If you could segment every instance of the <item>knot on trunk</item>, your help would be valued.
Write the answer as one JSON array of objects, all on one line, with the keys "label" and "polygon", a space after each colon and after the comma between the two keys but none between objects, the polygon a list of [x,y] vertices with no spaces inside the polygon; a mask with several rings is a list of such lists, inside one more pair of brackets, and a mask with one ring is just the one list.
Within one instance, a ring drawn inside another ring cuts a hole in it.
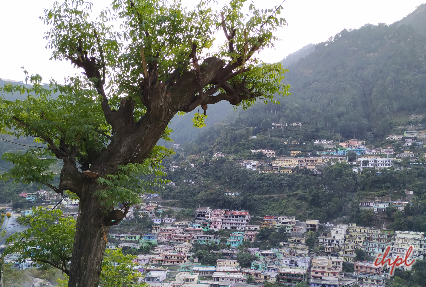
[{"label": "knot on trunk", "polygon": [[122,221],[125,216],[125,214],[120,210],[111,210],[104,218],[104,225],[109,226],[116,225]]}]

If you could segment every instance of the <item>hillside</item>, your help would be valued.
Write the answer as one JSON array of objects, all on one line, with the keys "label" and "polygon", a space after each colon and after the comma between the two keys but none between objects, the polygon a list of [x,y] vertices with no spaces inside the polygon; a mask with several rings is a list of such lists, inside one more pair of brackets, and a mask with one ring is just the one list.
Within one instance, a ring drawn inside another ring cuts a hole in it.
[{"label": "hillside", "polygon": [[417,32],[422,34],[426,37],[426,28],[425,30],[426,24],[426,19],[425,15],[426,11],[426,3],[424,3],[417,7],[416,10],[411,13],[405,17],[401,20],[395,23],[397,25],[411,25]]},{"label": "hillside", "polygon": [[[247,136],[263,136],[269,138],[263,140],[263,148],[277,148],[283,144],[270,137],[277,137],[286,141],[296,139],[306,141],[320,138],[337,139],[363,138],[370,142],[380,141],[395,128],[404,124],[426,124],[425,117],[421,120],[411,120],[410,115],[415,114],[425,115],[426,106],[426,38],[411,26],[396,24],[388,26],[383,24],[377,26],[367,25],[357,30],[344,30],[327,41],[316,45],[314,52],[310,46],[303,48],[292,56],[285,58],[283,62],[299,56],[297,62],[289,61],[289,70],[284,81],[290,85],[291,97],[277,99],[282,105],[266,105],[259,103],[246,111],[237,114],[234,121],[224,121],[205,131],[195,141],[194,145],[197,151],[216,149],[212,146],[226,147],[232,145],[229,151],[238,149],[245,145],[246,149],[260,146],[253,141],[248,145],[241,139]],[[271,123],[293,123],[303,122],[304,127],[300,129],[287,128],[279,134],[271,130]],[[422,14],[426,20],[426,10],[422,4],[412,15]],[[405,19],[415,19],[410,13]]]},{"label": "hillside", "polygon": [[[233,119],[218,122],[203,131],[186,150],[188,161],[166,162],[174,165],[174,170],[168,173],[174,184],[167,187],[163,195],[170,205],[188,208],[205,205],[214,208],[245,209],[256,215],[274,214],[295,215],[300,219],[315,218],[323,222],[335,220],[366,225],[377,225],[386,222],[396,229],[425,231],[426,192],[424,180],[425,167],[401,169],[391,169],[378,174],[372,170],[355,174],[350,165],[337,165],[325,167],[318,173],[302,170],[292,174],[262,174],[242,168],[238,163],[241,159],[272,161],[249,151],[253,149],[273,149],[278,156],[289,156],[291,151],[312,152],[320,148],[312,143],[316,139],[332,139],[338,141],[354,138],[366,140],[367,144],[387,146],[393,143],[385,141],[386,136],[401,125],[426,125],[426,117],[410,117],[414,115],[425,115],[426,105],[426,38],[414,26],[400,23],[392,25],[368,25],[353,31],[344,30],[326,42],[316,45],[313,51],[308,47],[295,54],[300,56],[294,62],[290,56],[283,60],[289,67],[285,80],[290,86],[291,96],[279,100],[282,105],[266,105],[258,103],[246,111],[238,111]],[[390,196],[395,199],[403,197],[404,190],[413,190],[417,198],[415,211],[405,214],[393,210],[381,217],[359,211],[359,200],[366,197]],[[422,14],[426,20],[426,9],[422,6],[413,15]],[[234,157],[214,159],[215,152]],[[273,123],[283,123],[283,128],[273,128]],[[415,19],[409,15],[404,19]],[[293,127],[292,123],[302,123]]]},{"label": "hillside", "polygon": [[345,138],[356,137],[362,138],[373,137],[382,137],[390,131],[392,127],[411,114],[423,114],[426,107],[426,60],[424,56],[426,51],[426,38],[418,33],[411,26],[383,25],[376,26],[366,25],[360,29],[352,31],[344,30],[328,41],[317,45],[315,51],[293,65],[286,78],[286,82],[290,84],[292,97],[286,101],[280,112],[289,121],[303,121],[317,126],[330,132],[339,133]]}]

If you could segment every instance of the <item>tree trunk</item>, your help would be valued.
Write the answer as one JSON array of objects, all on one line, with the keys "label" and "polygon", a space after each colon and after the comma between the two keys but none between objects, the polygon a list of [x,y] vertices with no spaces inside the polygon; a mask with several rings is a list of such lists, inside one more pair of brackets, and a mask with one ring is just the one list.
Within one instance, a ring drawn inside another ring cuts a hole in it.
[{"label": "tree trunk", "polygon": [[70,279],[68,285],[70,287],[93,287],[98,286],[98,282],[100,277],[102,266],[102,262],[107,241],[109,226],[105,226],[103,221],[105,216],[104,209],[101,207],[99,198],[95,194],[96,184],[84,184],[79,206],[79,214],[76,225],[76,229],[70,271]]}]

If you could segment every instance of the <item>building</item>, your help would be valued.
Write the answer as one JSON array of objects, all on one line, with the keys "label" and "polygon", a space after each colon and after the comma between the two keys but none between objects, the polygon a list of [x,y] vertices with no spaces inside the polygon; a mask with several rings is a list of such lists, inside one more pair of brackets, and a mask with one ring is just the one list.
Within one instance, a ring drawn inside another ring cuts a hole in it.
[{"label": "building", "polygon": [[199,275],[199,276],[206,277],[210,277],[212,276],[215,271],[216,273],[216,267],[214,266],[195,266],[191,268],[191,270],[192,272]]},{"label": "building", "polygon": [[224,212],[224,214],[222,222],[222,229],[244,230],[246,225],[248,224],[250,220],[250,216],[248,211],[229,211],[229,210]]},{"label": "building", "polygon": [[228,267],[239,268],[239,264],[237,260],[223,259],[217,259],[217,265],[216,263],[217,268],[222,267]]},{"label": "building", "polygon": [[330,234],[329,236],[320,236],[318,239],[319,245],[324,247],[325,249],[324,250],[327,254],[331,254],[336,253],[337,250],[344,246],[345,241],[345,237],[348,225],[339,225],[336,227],[331,229]]},{"label": "building", "polygon": [[220,282],[243,282],[246,280],[245,276],[241,273],[234,273],[220,272],[216,272],[212,274],[213,281]]},{"label": "building", "polygon": [[[411,255],[409,258],[408,262],[410,262],[412,258],[423,259],[423,254],[426,254],[426,241],[423,232],[403,231],[395,231],[394,237],[390,247],[390,252],[389,254],[393,261],[398,257],[405,259],[407,252],[410,247],[414,247],[413,248]],[[412,265],[409,266],[401,265],[405,270],[411,270]]]},{"label": "building", "polygon": [[151,264],[172,265],[179,265],[187,262],[188,258],[186,253],[164,252],[166,253],[161,253],[152,257],[150,260]]},{"label": "building", "polygon": [[343,258],[339,257],[334,257],[328,256],[330,257],[314,257],[312,260],[311,277],[314,278],[320,279],[324,277],[340,278],[339,277],[343,267]]},{"label": "building", "polygon": [[149,271],[145,276],[145,282],[149,284],[152,283],[158,283],[162,282],[166,279],[167,275],[167,271],[165,270],[157,270],[153,271]]},{"label": "building", "polygon": [[216,231],[222,229],[222,222],[224,217],[225,211],[220,209],[215,209],[211,211],[210,216],[210,228]]},{"label": "building", "polygon": [[196,284],[199,280],[199,275],[191,272],[180,272],[176,275],[175,280],[175,282],[173,282],[179,286],[181,286],[185,284]]},{"label": "building", "polygon": [[393,166],[393,163],[394,159],[392,158],[369,157],[368,157],[361,157],[357,159],[357,163],[360,167],[361,169],[364,168],[371,168],[380,169],[389,168]]},{"label": "building", "polygon": [[278,272],[277,278],[276,281],[280,283],[291,283],[296,284],[307,279],[307,272],[305,269],[299,268],[280,268]]},{"label": "building", "polygon": [[319,220],[308,220],[310,219],[306,220],[306,225],[307,231],[311,231],[315,232],[318,231],[319,227]]},{"label": "building", "polygon": [[229,245],[233,248],[236,248],[241,245],[244,241],[244,236],[245,236],[244,232],[234,232],[229,236],[231,237],[227,240],[227,244],[231,244]]},{"label": "building", "polygon": [[357,275],[361,274],[378,275],[382,275],[383,273],[383,267],[381,266],[377,266],[372,262],[362,261],[364,262],[355,262],[354,264],[354,268],[355,272]]}]

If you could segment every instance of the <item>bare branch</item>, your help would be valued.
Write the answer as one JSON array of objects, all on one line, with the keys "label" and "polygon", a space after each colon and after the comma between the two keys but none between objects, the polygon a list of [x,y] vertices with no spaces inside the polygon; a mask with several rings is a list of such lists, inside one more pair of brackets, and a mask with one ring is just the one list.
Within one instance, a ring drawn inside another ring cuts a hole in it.
[{"label": "bare branch", "polygon": [[[66,274],[69,275],[69,271],[66,267],[66,265],[61,266],[61,265],[51,262],[47,260],[36,258],[34,258],[34,260],[40,262],[48,264],[60,270]],[[62,260],[64,260],[63,257]]]}]

